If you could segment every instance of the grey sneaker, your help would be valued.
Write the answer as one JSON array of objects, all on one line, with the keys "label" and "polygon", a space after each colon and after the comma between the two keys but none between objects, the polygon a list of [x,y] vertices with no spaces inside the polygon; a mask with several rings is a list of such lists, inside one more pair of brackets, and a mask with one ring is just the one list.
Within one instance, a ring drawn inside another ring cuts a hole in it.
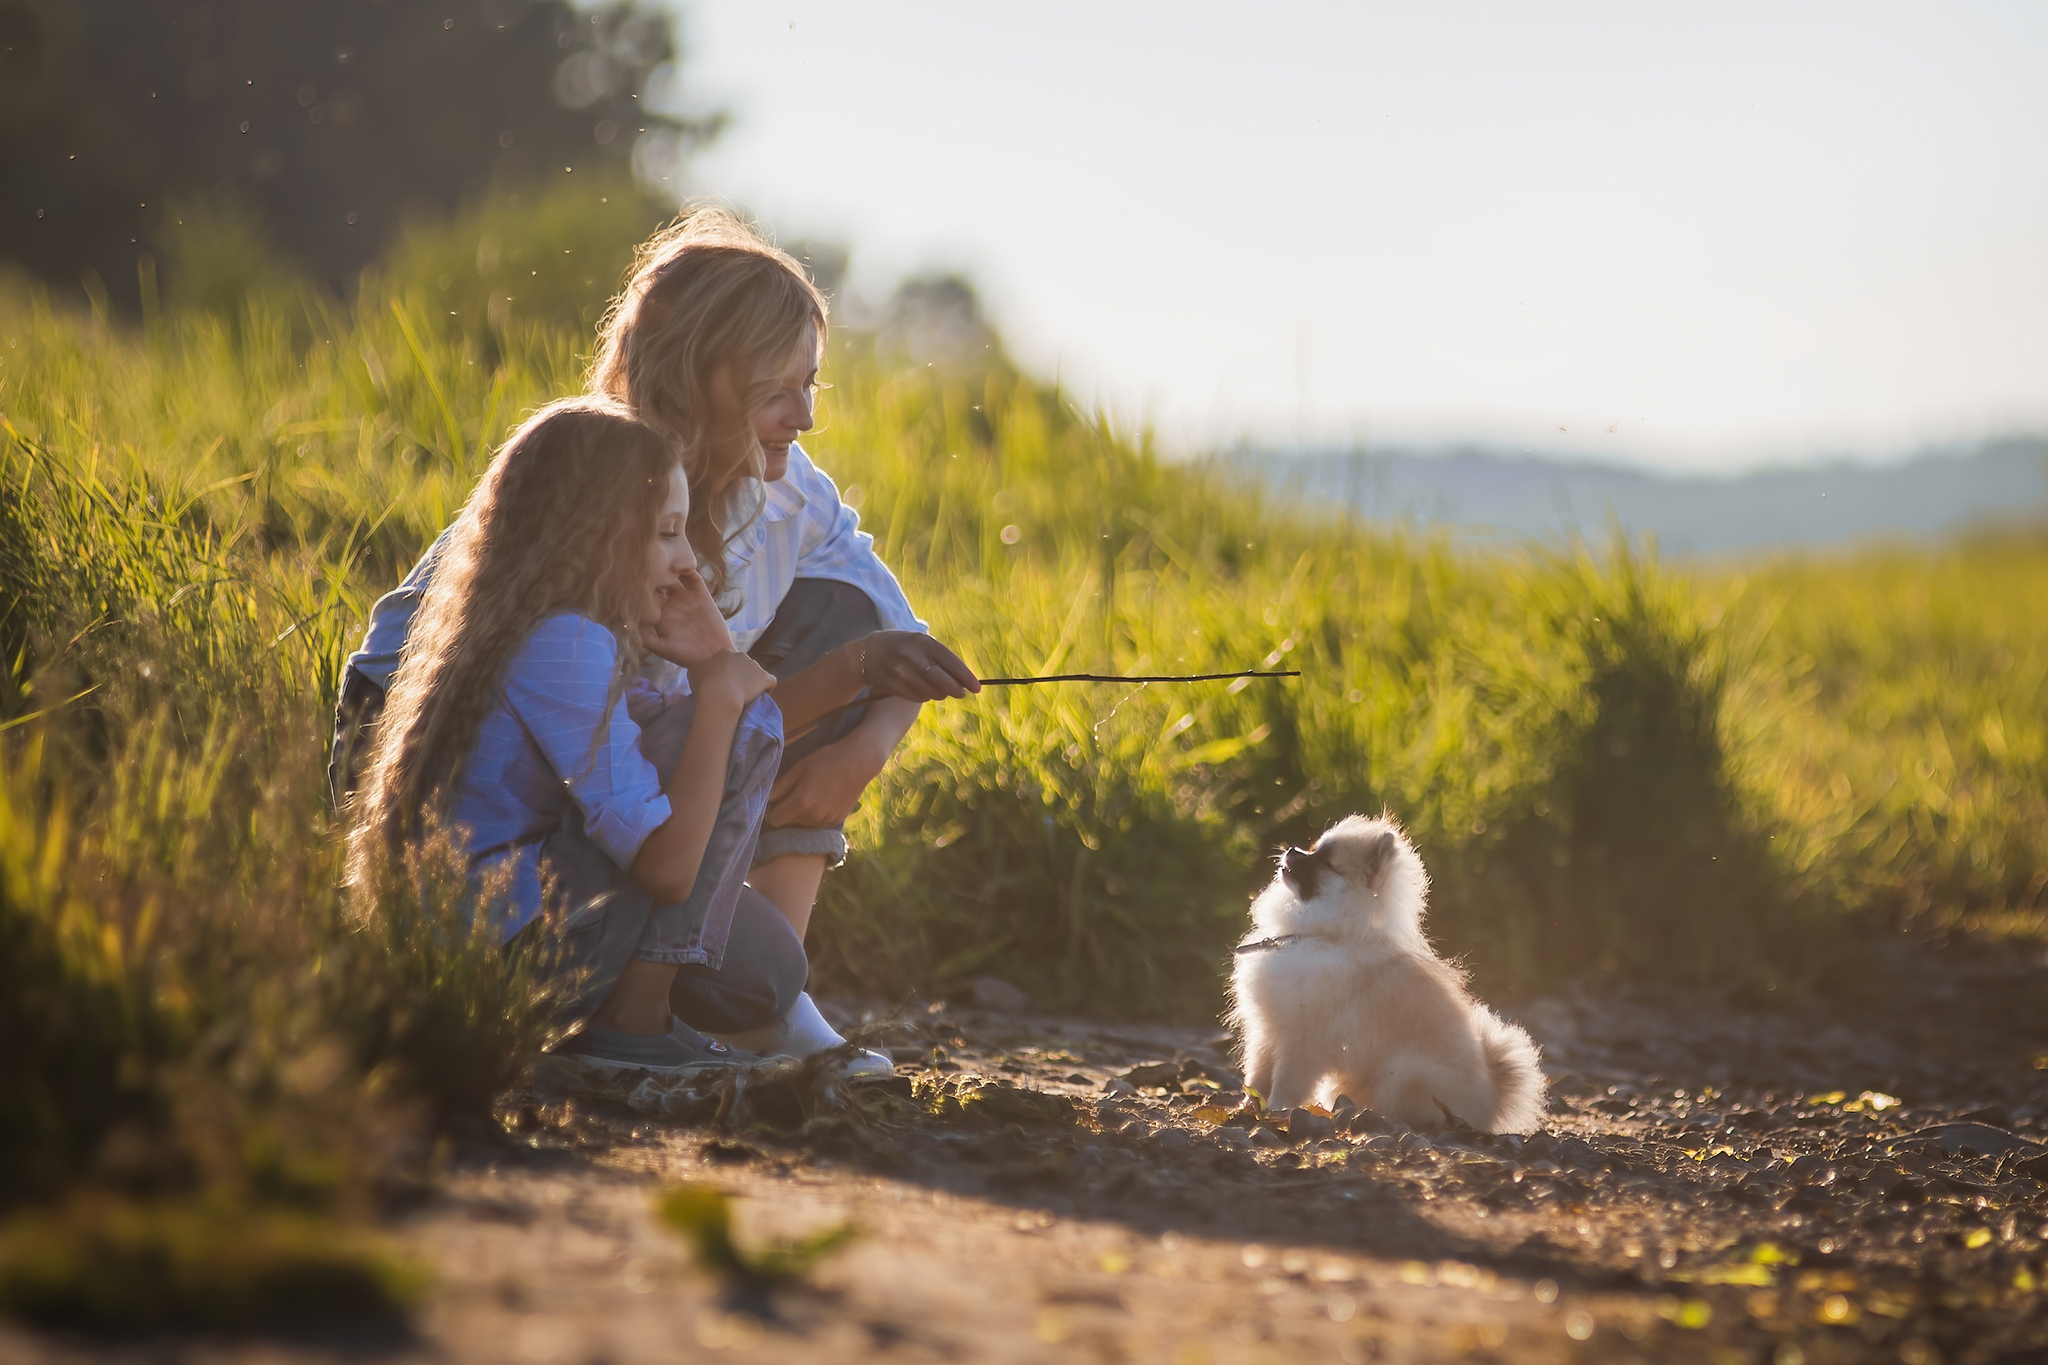
[{"label": "grey sneaker", "polygon": [[659,1035],[629,1035],[586,1023],[581,1030],[555,1046],[548,1055],[589,1076],[606,1079],[643,1072],[660,1077],[681,1077],[718,1067],[750,1065],[760,1058],[701,1035],[676,1020],[670,1033]]}]

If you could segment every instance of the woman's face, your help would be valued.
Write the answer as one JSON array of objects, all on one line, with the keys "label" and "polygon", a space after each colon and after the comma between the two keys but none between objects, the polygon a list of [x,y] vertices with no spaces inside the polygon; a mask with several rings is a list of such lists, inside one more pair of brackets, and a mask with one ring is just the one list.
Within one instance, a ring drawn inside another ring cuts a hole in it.
[{"label": "woman's face", "polygon": [[[751,418],[752,435],[759,441],[765,456],[764,478],[772,483],[787,474],[790,445],[814,424],[814,404],[820,357],[816,326],[806,323],[802,341],[780,367],[773,396]],[[712,461],[719,474],[729,473],[746,455],[748,421],[728,366],[721,365],[713,374],[710,387],[712,447]]]},{"label": "woman's face", "polygon": [[696,557],[685,532],[690,505],[687,480],[679,464],[670,468],[666,494],[658,513],[652,542],[648,596],[643,608],[643,627],[659,636],[665,647],[662,654],[690,666],[732,647],[730,633],[698,569]]}]

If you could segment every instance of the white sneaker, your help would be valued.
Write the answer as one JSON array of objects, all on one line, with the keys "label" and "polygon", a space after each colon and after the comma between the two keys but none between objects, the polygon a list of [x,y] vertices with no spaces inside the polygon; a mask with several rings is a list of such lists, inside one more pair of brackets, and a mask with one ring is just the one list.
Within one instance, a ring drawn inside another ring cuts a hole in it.
[{"label": "white sneaker", "polygon": [[[788,1051],[799,1057],[846,1045],[847,1040],[827,1022],[808,992],[803,992],[786,1019]],[[892,1077],[896,1071],[891,1057],[871,1049],[861,1049],[840,1065],[841,1076],[849,1080],[868,1080]]]}]

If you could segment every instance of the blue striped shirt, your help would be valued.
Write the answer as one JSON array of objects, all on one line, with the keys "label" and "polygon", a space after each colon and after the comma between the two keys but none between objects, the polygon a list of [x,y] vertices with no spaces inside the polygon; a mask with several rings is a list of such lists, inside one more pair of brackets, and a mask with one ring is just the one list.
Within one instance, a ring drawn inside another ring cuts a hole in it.
[{"label": "blue striped shirt", "polygon": [[[833,481],[793,444],[785,478],[752,486],[761,511],[728,549],[729,580],[740,606],[729,624],[736,648],[745,652],[766,631],[795,578],[839,580],[860,589],[874,601],[884,628],[924,632],[929,628],[914,613],[897,579],[875,553],[873,537],[859,529],[858,514],[843,502]],[[399,587],[377,601],[362,646],[347,661],[355,669],[386,689],[397,669],[404,643],[448,532],[443,532]],[[659,660],[650,661],[650,677],[672,686],[680,682],[680,670]]]},{"label": "blue striped shirt", "polygon": [[640,728],[630,716],[625,698],[609,700],[619,652],[611,631],[581,615],[561,613],[542,621],[512,660],[503,679],[500,704],[486,716],[462,774],[453,809],[453,819],[466,833],[473,871],[484,872],[512,859],[512,887],[499,912],[500,941],[507,941],[542,911],[540,847],[573,805],[580,809],[586,834],[622,869],[629,867],[647,837],[670,817],[671,806],[654,765],[640,753]]}]

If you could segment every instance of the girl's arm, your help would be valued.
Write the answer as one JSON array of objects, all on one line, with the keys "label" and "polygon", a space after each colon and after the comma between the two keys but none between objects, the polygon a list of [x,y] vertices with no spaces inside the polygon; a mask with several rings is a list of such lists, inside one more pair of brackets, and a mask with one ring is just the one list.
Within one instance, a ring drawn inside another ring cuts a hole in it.
[{"label": "girl's arm", "polygon": [[685,901],[695,884],[723,796],[726,772],[736,730],[747,705],[775,685],[775,680],[746,655],[727,650],[689,669],[690,686],[696,703],[683,749],[672,771],[663,776],[662,787],[671,804],[671,816],[647,836],[627,871],[630,881],[660,904]]}]

